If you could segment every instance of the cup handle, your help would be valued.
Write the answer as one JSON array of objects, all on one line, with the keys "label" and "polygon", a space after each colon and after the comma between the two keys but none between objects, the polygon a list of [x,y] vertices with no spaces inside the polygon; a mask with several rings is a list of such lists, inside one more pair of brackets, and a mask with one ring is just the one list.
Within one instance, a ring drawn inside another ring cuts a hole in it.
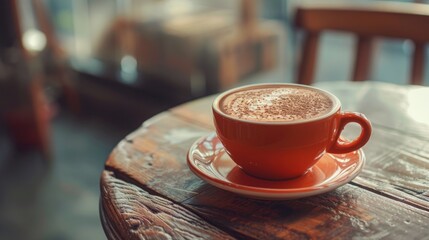
[{"label": "cup handle", "polygon": [[[360,113],[350,112],[339,113],[339,127],[334,138],[334,142],[331,146],[327,151],[330,153],[338,154],[351,152],[357,150],[363,146],[367,143],[370,137],[372,130],[371,124],[368,119],[364,115]],[[341,133],[346,125],[352,122],[354,122],[360,125],[361,131],[360,135],[354,140],[350,142],[344,143],[340,143],[339,140]]]}]

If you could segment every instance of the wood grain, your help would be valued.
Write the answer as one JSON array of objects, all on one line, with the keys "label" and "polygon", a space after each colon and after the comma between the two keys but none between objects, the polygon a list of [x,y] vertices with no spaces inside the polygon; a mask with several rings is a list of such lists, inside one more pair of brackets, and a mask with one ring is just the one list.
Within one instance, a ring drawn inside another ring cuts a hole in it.
[{"label": "wood grain", "polygon": [[112,172],[104,171],[101,180],[101,186],[102,207],[108,217],[106,221],[111,221],[111,226],[116,236],[120,239],[200,239],[236,239],[228,234],[212,226],[188,210],[181,206],[164,198],[157,196],[129,183],[116,178]]},{"label": "wood grain", "polygon": [[109,157],[106,163],[107,168],[112,169],[129,177],[140,183],[140,186],[145,186],[167,196],[172,199],[179,201],[190,197],[198,193],[198,189],[202,187],[202,181],[195,181],[194,175],[190,172],[186,164],[186,156],[189,148],[196,139],[208,133],[208,130],[194,125],[186,121],[174,116],[169,113],[165,113],[154,118],[146,122],[143,126],[120,142]]},{"label": "wood grain", "polygon": [[[355,35],[358,39],[356,50],[355,68],[352,77],[354,81],[368,80],[369,73],[371,65],[371,42],[376,38],[396,38],[412,40],[415,44],[415,51],[412,64],[412,71],[410,77],[409,82],[413,84],[423,84],[424,56],[424,44],[429,41],[429,31],[424,31],[429,20],[429,6],[424,4],[377,2],[362,4],[338,3],[313,3],[301,4],[297,9],[295,15],[295,26],[303,30],[311,36],[318,35],[328,31],[342,31]],[[303,84],[312,84],[316,65],[317,50],[307,37],[304,41],[303,49],[304,55],[300,65],[300,69],[297,82]]]},{"label": "wood grain", "polygon": [[[406,114],[408,105],[400,105],[395,108],[391,106],[391,102],[409,102],[410,92],[426,88],[402,87],[402,91],[397,91],[396,86],[380,83],[366,83],[357,85],[349,83],[344,84],[336,84],[334,89],[331,84],[326,89],[331,91],[341,99],[347,99],[344,109],[364,112],[375,125],[375,130],[368,145],[363,148],[367,154],[368,163],[361,175],[354,181],[363,187],[386,194],[413,205],[425,209],[429,209],[428,188],[429,183],[427,178],[429,174],[427,157],[429,157],[428,146],[429,135],[424,134],[420,129],[424,128],[421,123],[415,125],[409,124],[415,122]],[[192,118],[192,111],[204,116],[211,116],[210,112],[204,108],[204,104],[209,104],[209,98],[183,105],[172,110],[183,118]],[[357,134],[358,128],[353,131],[345,132],[346,137],[351,138]],[[210,119],[197,117],[198,121],[203,121],[202,126]],[[403,136],[404,131],[415,133],[410,136]],[[403,178],[397,178],[399,173]],[[392,158],[397,159],[392,163]]]},{"label": "wood grain", "polygon": [[212,104],[216,96],[210,96],[197,100],[199,101],[192,101],[188,103],[181,105],[170,110],[174,114],[181,118],[200,126],[210,129],[214,129],[213,123]]},{"label": "wood grain", "polygon": [[99,208],[99,212],[100,216],[101,224],[106,235],[107,239],[112,240],[117,240],[121,239],[121,238],[118,233],[113,229],[117,228],[113,225],[114,223],[115,222],[110,222],[106,216],[106,210],[104,210],[104,202],[102,199],[104,198],[100,198]]},{"label": "wood grain", "polygon": [[427,224],[429,220],[429,213],[410,206],[373,193],[352,185],[347,185],[332,192],[319,196],[297,200],[283,201],[263,201],[251,200],[214,188],[187,200],[184,204],[212,223],[222,228],[232,229],[257,239],[398,239],[425,239],[428,233]]},{"label": "wood grain", "polygon": [[429,211],[429,177],[429,159],[429,142],[415,137],[405,136],[400,133],[385,129],[379,128],[375,128],[370,141],[364,148],[367,157],[367,161],[366,165],[361,173],[353,182],[373,191],[390,196],[395,199]]},{"label": "wood grain", "polygon": [[377,2],[365,4],[331,3],[316,3],[300,4],[295,15],[295,21],[298,27],[302,27],[312,32],[318,32],[326,30],[351,31],[357,35],[370,36],[379,36],[410,39],[421,42],[425,42],[429,41],[429,32],[421,30],[427,28],[426,24],[429,20],[429,7],[425,4],[402,3]]},{"label": "wood grain", "polygon": [[380,127],[406,135],[414,136],[422,139],[429,140],[429,117],[426,113],[427,111],[423,103],[429,100],[429,88],[409,85],[405,86],[400,86],[392,84],[377,82],[337,82],[335,83],[318,83],[316,86],[331,92],[338,97],[342,104],[342,110],[347,111],[354,111],[364,113],[375,126]]},{"label": "wood grain", "polygon": [[[154,117],[119,143],[108,159],[101,183],[103,208],[108,221],[103,225],[110,225],[113,233],[125,239],[142,237],[151,238],[165,237],[182,238],[190,237],[189,232],[195,233],[192,237],[208,239],[232,236],[241,239],[368,239],[425,239],[429,234],[427,225],[429,219],[429,146],[428,121],[423,121],[409,109],[420,105],[412,99],[415,94],[423,96],[418,99],[423,102],[429,101],[429,87],[399,86],[371,82],[359,83],[346,82],[318,86],[333,92],[342,100],[344,109],[364,112],[373,123],[373,136],[364,148],[367,158],[367,163],[360,175],[351,183],[327,194],[303,199],[287,201],[262,201],[245,198],[216,188],[204,182],[190,172],[185,162],[188,149],[195,140],[213,130],[211,115],[211,104],[213,96],[182,105]],[[179,232],[171,233],[178,213],[180,219],[194,219],[190,226],[180,220]],[[352,126],[343,134],[352,139],[360,130]]]},{"label": "wood grain", "polygon": [[[413,91],[429,97],[429,89],[411,86],[402,86],[399,91],[395,85],[380,83],[360,83],[356,84],[347,82],[332,84],[320,85],[321,87],[334,93],[344,104],[342,109],[363,112],[373,122],[374,130],[370,141],[364,148],[367,158],[367,164],[360,176],[354,182],[373,191],[377,191],[401,201],[406,202],[422,209],[429,209],[429,187],[429,179],[425,176],[429,176],[429,143],[429,122],[419,123],[408,114],[410,105],[405,103],[418,104],[411,99]],[[174,108],[173,112],[180,117],[191,119],[195,114],[194,122],[200,126],[211,125],[211,111],[209,107],[213,97],[209,97]],[[359,129],[353,128],[343,134],[350,139],[357,135]],[[401,102],[406,104],[396,105]]]}]

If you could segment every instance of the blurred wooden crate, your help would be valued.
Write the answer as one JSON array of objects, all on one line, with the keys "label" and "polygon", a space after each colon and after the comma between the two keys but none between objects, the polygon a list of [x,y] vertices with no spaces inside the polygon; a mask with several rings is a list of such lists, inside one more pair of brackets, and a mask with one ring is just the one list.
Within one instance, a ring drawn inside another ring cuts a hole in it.
[{"label": "blurred wooden crate", "polygon": [[205,77],[208,84],[207,88],[210,92],[214,92],[227,89],[233,86],[239,81],[247,77],[247,76],[272,69],[277,65],[279,49],[281,49],[282,37],[279,33],[283,30],[279,25],[273,22],[266,21],[261,23],[258,27],[250,29],[239,28],[227,35],[218,38],[208,45],[206,57],[203,59],[205,72]]},{"label": "blurred wooden crate", "polygon": [[[99,53],[102,58],[111,58],[118,66],[123,56],[133,56],[137,61],[138,70],[142,73],[157,76],[153,81],[163,81],[167,84],[183,92],[188,92],[190,96],[197,97],[220,91],[233,86],[242,79],[252,74],[271,69],[276,66],[283,33],[283,28],[271,21],[261,21],[256,16],[257,9],[254,0],[243,0],[240,14],[227,9],[205,9],[181,15],[141,20],[121,18],[114,22],[109,37]],[[146,78],[145,81],[152,81]]]}]

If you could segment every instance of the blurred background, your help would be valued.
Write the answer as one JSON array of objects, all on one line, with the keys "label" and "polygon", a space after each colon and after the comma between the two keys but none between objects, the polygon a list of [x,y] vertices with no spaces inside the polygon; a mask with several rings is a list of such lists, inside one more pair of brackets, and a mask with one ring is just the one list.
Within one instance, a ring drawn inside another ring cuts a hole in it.
[{"label": "blurred background", "polygon": [[[126,135],[140,126],[143,121],[162,111],[193,99],[217,93],[235,86],[264,82],[295,82],[302,35],[293,26],[294,9],[303,1],[292,0],[23,0],[3,0],[0,6],[0,239],[105,239],[98,215],[99,179],[106,158],[117,143]],[[350,34],[332,32],[322,35],[315,81],[348,81],[353,63],[355,38]],[[413,46],[411,42],[404,40],[388,40],[378,44],[374,62],[375,66],[370,79],[406,85]],[[427,68],[423,85],[429,85]],[[371,1],[355,0],[343,2],[365,3]]]}]

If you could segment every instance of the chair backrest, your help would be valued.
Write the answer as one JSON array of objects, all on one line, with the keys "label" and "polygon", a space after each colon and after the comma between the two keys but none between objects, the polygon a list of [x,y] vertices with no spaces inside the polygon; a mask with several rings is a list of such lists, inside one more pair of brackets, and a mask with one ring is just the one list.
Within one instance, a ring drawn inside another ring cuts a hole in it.
[{"label": "chair backrest", "polygon": [[425,43],[429,41],[429,5],[412,3],[403,3],[381,2],[362,5],[338,4],[314,4],[302,5],[297,8],[295,19],[295,26],[304,30],[306,33],[304,37],[302,55],[298,75],[298,82],[302,84],[311,84],[314,77],[317,55],[318,44],[320,33],[327,30],[342,31],[348,32],[356,35],[357,39],[356,43],[356,55],[353,73],[352,80],[356,81],[367,80],[370,73],[372,49],[374,38],[381,37],[407,39],[411,40],[414,44],[414,51],[412,61],[411,75],[409,80],[411,84],[422,84],[424,67]]}]

